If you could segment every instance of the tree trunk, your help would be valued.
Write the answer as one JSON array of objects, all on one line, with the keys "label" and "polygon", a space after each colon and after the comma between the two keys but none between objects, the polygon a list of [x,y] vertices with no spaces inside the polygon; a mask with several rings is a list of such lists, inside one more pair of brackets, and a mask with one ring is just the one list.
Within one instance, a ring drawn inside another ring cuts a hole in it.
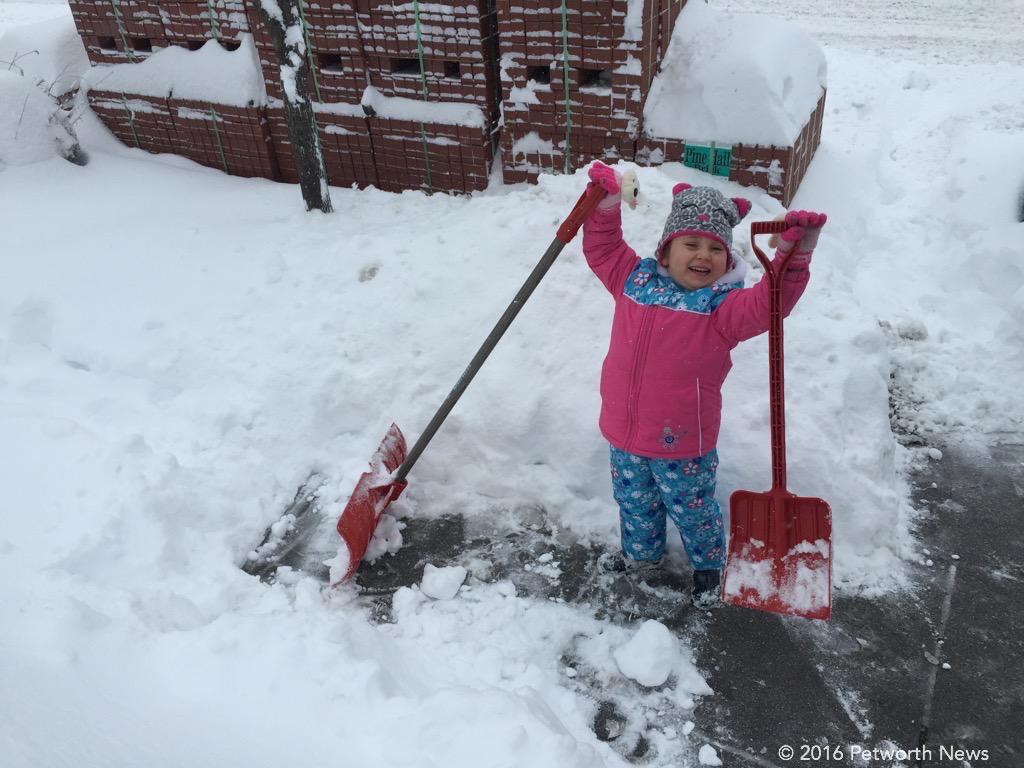
[{"label": "tree trunk", "polygon": [[284,96],[285,116],[301,189],[307,211],[315,208],[325,213],[332,212],[327,176],[321,147],[318,137],[314,110],[309,90],[310,72],[304,32],[297,0],[278,0],[278,2],[259,3],[260,16],[274,44],[279,64]]}]

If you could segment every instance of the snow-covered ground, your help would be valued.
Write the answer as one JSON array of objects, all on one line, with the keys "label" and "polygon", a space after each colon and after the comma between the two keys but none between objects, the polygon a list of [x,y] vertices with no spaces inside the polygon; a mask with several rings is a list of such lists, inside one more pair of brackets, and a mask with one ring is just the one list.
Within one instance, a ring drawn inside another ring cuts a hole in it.
[{"label": "snow-covered ground", "polygon": [[[590,730],[595,704],[569,686],[561,655],[572,644],[605,681],[673,681],[654,693],[680,707],[709,692],[686,644],[649,626],[600,623],[583,607],[518,597],[510,585],[469,581],[451,600],[449,581],[432,572],[427,590],[403,589],[394,597],[394,623],[375,624],[348,588],[325,592],[313,578],[266,587],[237,568],[311,471],[320,471],[337,512],[391,420],[417,435],[544,249],[585,184],[584,173],[462,198],[333,189],[335,215],[304,214],[295,187],[231,178],[183,160],[124,148],[88,115],[78,129],[91,164],[79,168],[60,159],[0,169],[0,483],[5,490],[0,548],[0,743],[10,766],[262,766],[290,764],[613,766],[624,760]],[[827,498],[834,512],[837,587],[874,593],[900,587],[900,558],[915,557],[903,473],[928,450],[900,448],[889,429],[889,377],[902,393],[907,428],[979,440],[1021,431],[1024,419],[1017,387],[1024,369],[1024,226],[1015,220],[1024,156],[1020,50],[1020,2],[987,2],[958,25],[933,20],[955,3],[931,3],[920,18],[881,2],[833,3],[845,16],[800,9],[791,2],[735,1],[713,6],[787,15],[825,43],[830,86],[822,144],[794,205],[829,212],[807,293],[786,325],[790,485],[795,491]],[[538,505],[572,535],[613,546],[617,529],[604,445],[596,428],[598,374],[607,341],[611,304],[582,259],[577,240],[563,254],[414,470],[397,514],[494,516],[519,505]],[[719,494],[769,486],[765,338],[740,346],[725,392]],[[642,204],[624,214],[626,238],[643,254],[657,243],[675,181],[710,182],[694,170],[664,167],[639,170]],[[0,2],[0,33],[68,13],[65,5]],[[666,728],[659,753],[675,765],[713,759],[700,740]],[[753,219],[774,217],[782,208],[765,194],[717,180],[711,183],[754,200]]]},{"label": "snow-covered ground", "polygon": [[18,26],[55,18],[70,16],[70,9],[67,3],[56,0],[4,0],[0,5],[0,34]]},{"label": "snow-covered ground", "polygon": [[1020,63],[1020,52],[1024,43],[1024,2],[1016,0],[854,0],[711,0],[714,7],[736,13],[767,14],[791,20],[810,33],[828,49],[830,56],[840,50],[864,53],[874,58],[879,66],[895,61],[912,61],[931,64],[971,65],[1004,62],[1015,65]]}]

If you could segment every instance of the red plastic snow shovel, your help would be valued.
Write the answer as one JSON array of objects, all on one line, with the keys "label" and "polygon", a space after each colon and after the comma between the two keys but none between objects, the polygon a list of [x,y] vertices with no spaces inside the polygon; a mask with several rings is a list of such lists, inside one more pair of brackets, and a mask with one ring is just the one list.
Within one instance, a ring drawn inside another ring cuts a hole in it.
[{"label": "red plastic snow shovel", "polygon": [[585,220],[606,193],[594,184],[582,195],[569,215],[557,231],[556,237],[491,332],[411,450],[407,452],[405,437],[397,426],[392,424],[370,462],[370,471],[362,475],[338,521],[337,529],[348,549],[348,561],[344,561],[345,547],[341,548],[343,576],[335,583],[343,582],[353,575],[365,553],[381,514],[407,488],[406,476],[500,339],[562,250],[575,236]]},{"label": "red plastic snow shovel", "polygon": [[828,503],[819,498],[797,496],[786,489],[782,278],[789,258],[774,266],[756,244],[755,235],[783,232],[787,225],[783,222],[756,222],[751,224],[751,244],[765,270],[770,290],[769,360],[772,469],[772,489],[766,492],[736,491],[730,497],[730,540],[723,589],[723,601],[733,605],[811,618],[829,620],[831,612],[832,563],[831,512]]}]

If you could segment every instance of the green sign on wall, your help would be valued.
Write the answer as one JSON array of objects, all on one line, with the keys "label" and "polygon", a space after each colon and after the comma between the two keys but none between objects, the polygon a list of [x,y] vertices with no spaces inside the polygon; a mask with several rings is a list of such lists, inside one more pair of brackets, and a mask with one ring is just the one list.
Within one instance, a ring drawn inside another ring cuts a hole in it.
[{"label": "green sign on wall", "polygon": [[709,145],[700,145],[685,143],[683,162],[684,165],[716,175],[728,177],[731,163],[731,146],[721,147],[713,143]]}]

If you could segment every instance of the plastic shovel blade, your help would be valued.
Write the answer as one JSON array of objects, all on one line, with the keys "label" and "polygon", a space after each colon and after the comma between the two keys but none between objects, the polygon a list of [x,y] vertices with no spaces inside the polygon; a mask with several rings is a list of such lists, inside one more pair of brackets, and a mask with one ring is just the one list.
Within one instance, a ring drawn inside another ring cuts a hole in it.
[{"label": "plastic shovel blade", "polygon": [[730,498],[730,542],[723,586],[723,602],[733,605],[827,621],[831,614],[832,562],[831,513],[829,505],[820,498],[796,496],[785,491],[757,493],[748,491],[735,491]]},{"label": "plastic shovel blade", "polygon": [[[364,556],[381,514],[399,496],[406,486],[405,482],[397,483],[392,480],[393,473],[406,460],[407,448],[404,436],[396,424],[391,424],[370,462],[370,470],[362,474],[337,523],[337,530],[343,540],[339,552],[339,559],[332,573],[332,584],[336,585],[345,581],[354,574]],[[341,576],[335,579],[333,573]]]}]

